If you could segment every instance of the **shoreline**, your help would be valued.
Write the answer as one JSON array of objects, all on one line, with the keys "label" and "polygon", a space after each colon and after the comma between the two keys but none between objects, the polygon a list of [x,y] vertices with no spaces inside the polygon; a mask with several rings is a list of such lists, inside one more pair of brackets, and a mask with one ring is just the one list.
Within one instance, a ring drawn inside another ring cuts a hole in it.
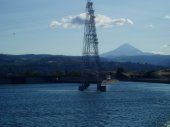
[{"label": "shoreline", "polygon": [[[79,78],[73,78],[69,77],[71,78],[66,77],[68,78],[63,78],[59,79],[55,77],[0,77],[0,85],[13,84],[44,84],[49,83],[47,84],[60,83],[82,83],[83,81],[83,79]],[[153,83],[157,83],[170,84],[170,80],[168,79],[144,79],[130,78],[124,79],[126,78],[122,79],[120,78],[116,80],[119,80],[117,81],[130,82],[140,82]],[[93,84],[100,83],[94,80],[90,80],[89,82]]]},{"label": "shoreline", "polygon": [[170,84],[170,80],[166,79],[121,79],[118,81],[131,82],[138,82],[151,83],[157,83]]}]

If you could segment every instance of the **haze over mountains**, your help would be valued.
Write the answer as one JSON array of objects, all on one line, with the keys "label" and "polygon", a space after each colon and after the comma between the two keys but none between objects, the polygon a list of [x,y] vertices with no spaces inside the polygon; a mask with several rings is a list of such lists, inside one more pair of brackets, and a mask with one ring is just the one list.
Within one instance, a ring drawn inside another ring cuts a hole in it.
[{"label": "haze over mountains", "polygon": [[145,63],[154,65],[169,66],[170,66],[170,55],[163,55],[150,53],[144,52],[138,49],[127,43],[126,43],[122,45],[116,49],[109,52],[108,52],[101,54],[101,57],[107,58],[114,61],[119,62],[124,62],[141,63]]}]

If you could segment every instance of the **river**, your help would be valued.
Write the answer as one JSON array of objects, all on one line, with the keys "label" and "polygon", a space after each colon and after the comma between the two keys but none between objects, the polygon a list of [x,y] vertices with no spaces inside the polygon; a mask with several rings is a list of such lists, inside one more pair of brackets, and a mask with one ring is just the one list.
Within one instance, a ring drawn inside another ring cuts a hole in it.
[{"label": "river", "polygon": [[96,92],[96,85],[91,85],[89,89],[83,92],[78,91],[78,84],[39,84],[15,85],[0,85],[0,127],[170,127],[170,85],[168,84],[140,83],[124,82],[119,82],[114,85],[108,85],[107,92]]}]

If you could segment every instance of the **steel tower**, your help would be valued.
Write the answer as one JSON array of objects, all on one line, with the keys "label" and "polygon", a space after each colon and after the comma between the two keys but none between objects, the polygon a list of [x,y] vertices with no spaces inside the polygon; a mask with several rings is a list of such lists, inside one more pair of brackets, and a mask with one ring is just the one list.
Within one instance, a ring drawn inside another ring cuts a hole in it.
[{"label": "steel tower", "polygon": [[82,53],[83,65],[82,75],[83,79],[82,78],[82,83],[79,87],[79,90],[83,91],[84,90],[89,87],[90,83],[93,81],[97,81],[98,85],[97,86],[98,90],[102,91],[101,90],[101,86],[100,69],[100,61],[98,47],[98,40],[96,31],[95,18],[93,6],[93,2],[90,1],[92,0],[87,0],[86,9],[86,17],[84,31],[83,51]]}]

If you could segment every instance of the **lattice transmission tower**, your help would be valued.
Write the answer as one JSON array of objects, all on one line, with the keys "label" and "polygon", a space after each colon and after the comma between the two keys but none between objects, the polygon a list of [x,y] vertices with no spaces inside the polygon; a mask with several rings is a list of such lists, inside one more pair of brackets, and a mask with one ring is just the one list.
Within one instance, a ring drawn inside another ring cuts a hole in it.
[{"label": "lattice transmission tower", "polygon": [[96,81],[97,83],[97,89],[101,91],[102,91],[101,82],[100,70],[101,68],[99,55],[98,44],[99,44],[96,31],[95,18],[93,6],[93,2],[91,0],[87,0],[86,9],[86,16],[84,32],[83,50],[82,54],[83,64],[82,76],[83,78],[82,83],[79,87],[79,90],[83,91],[84,90],[89,87],[91,82]]}]

